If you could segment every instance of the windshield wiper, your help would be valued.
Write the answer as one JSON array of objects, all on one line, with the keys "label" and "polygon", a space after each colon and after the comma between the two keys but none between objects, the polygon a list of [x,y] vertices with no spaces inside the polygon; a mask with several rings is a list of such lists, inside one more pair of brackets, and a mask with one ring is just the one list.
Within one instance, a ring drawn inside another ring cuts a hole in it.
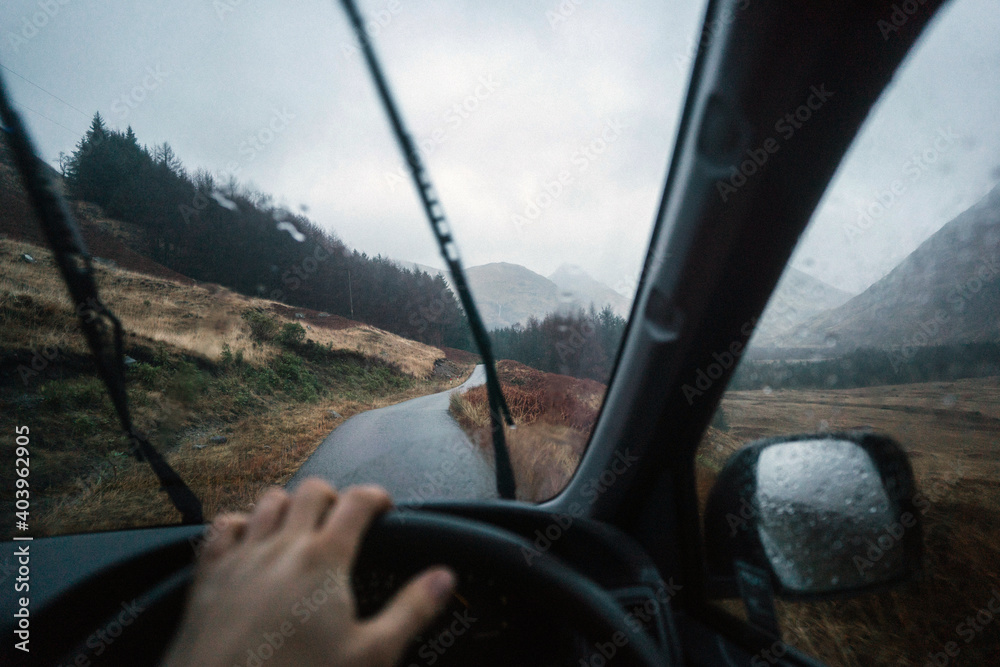
[{"label": "windshield wiper", "polygon": [[489,337],[471,294],[454,238],[439,201],[414,144],[405,127],[353,0],[341,0],[358,40],[392,127],[393,132],[406,159],[410,172],[443,258],[447,265],[460,300],[467,316],[473,337],[485,367],[495,465],[497,492],[502,499],[515,498],[515,482],[510,457],[505,443],[504,424],[513,425],[513,421],[499,382]]},{"label": "windshield wiper", "polygon": [[37,155],[21,119],[10,104],[3,80],[0,76],[0,116],[24,184],[40,221],[43,232],[66,284],[100,375],[108,391],[122,427],[129,439],[130,452],[139,460],[146,460],[154,471],[162,487],[181,514],[183,524],[200,524],[204,522],[201,502],[177,473],[144,436],[135,429],[129,410],[126,387],[122,325],[100,299],[93,271],[92,261],[76,223],[65,201],[56,188],[42,161]]}]

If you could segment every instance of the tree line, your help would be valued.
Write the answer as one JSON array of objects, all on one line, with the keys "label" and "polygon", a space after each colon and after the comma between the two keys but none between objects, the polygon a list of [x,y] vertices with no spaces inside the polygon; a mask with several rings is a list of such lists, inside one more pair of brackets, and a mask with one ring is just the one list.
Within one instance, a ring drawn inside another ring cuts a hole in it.
[{"label": "tree line", "polygon": [[[150,148],[141,144],[130,126],[124,131],[109,128],[97,113],[72,154],[61,156],[60,164],[70,197],[99,205],[108,216],[131,224],[141,231],[139,251],[164,266],[199,281],[216,283],[245,294],[263,297],[360,321],[425,343],[475,351],[464,311],[444,277],[401,267],[391,259],[350,250],[333,233],[321,229],[304,214],[273,205],[271,197],[229,178],[223,181],[203,169],[190,174],[167,142]],[[551,315],[491,332],[496,358],[516,360],[540,370],[607,382],[627,322],[607,306],[598,312],[592,305],[590,310]]]},{"label": "tree line", "polygon": [[959,379],[1000,375],[1000,342],[984,342],[897,349],[885,348],[858,348],[835,358],[812,361],[757,361],[743,360],[728,386],[732,390],[748,390],[769,387],[776,389],[841,389],[872,386],[947,381]]},{"label": "tree line", "polygon": [[541,320],[533,317],[523,326],[518,324],[491,332],[495,356],[499,359],[515,360],[539,370],[595,380],[604,383],[609,380],[627,322],[608,305],[598,312],[592,305],[588,311],[578,310],[574,312],[549,314]]},{"label": "tree line", "polygon": [[472,350],[467,321],[459,303],[443,277],[404,268],[387,258],[351,251],[333,234],[320,228],[303,214],[273,205],[271,197],[240,184],[234,177],[222,182],[204,169],[190,174],[167,142],[150,148],[140,144],[131,127],[123,132],[108,127],[98,113],[71,155],[62,155],[60,163],[70,197],[100,205],[107,215],[141,228],[145,255],[167,267],[201,282],[213,282],[248,295],[260,296],[357,320],[425,343]]}]

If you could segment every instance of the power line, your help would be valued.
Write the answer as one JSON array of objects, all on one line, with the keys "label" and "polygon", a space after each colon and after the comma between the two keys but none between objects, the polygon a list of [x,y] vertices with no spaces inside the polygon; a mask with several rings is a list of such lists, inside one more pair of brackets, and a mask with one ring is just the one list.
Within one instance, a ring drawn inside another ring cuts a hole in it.
[{"label": "power line", "polygon": [[32,108],[28,107],[25,105],[18,103],[12,103],[15,105],[26,110],[31,112],[68,131],[75,136],[79,136],[79,132],[67,127]]},{"label": "power line", "polygon": [[81,110],[54,94],[6,66],[0,63],[0,68],[1,68],[11,73],[38,89],[64,104],[68,107],[76,111],[89,120],[90,116]]}]

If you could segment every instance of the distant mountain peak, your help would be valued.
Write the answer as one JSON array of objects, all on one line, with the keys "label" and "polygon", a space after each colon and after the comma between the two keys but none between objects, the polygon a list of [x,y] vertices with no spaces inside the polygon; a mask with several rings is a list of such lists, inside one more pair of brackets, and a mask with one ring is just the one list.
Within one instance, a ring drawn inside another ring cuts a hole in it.
[{"label": "distant mountain peak", "polygon": [[579,266],[571,264],[562,264],[548,278],[557,285],[563,295],[570,300],[586,306],[593,304],[598,310],[609,304],[618,315],[627,316],[631,307],[631,300],[605,284],[595,279]]},{"label": "distant mountain peak", "polygon": [[784,272],[769,301],[755,335],[755,344],[769,346],[781,335],[823,312],[841,305],[848,301],[853,295],[790,265]]},{"label": "distant mountain peak", "polygon": [[1000,187],[999,183],[977,202],[944,225],[881,279],[842,305],[819,314],[775,339],[775,345],[786,347],[809,347],[826,345],[833,339],[839,348],[876,347],[907,349],[924,346],[1000,340]]}]

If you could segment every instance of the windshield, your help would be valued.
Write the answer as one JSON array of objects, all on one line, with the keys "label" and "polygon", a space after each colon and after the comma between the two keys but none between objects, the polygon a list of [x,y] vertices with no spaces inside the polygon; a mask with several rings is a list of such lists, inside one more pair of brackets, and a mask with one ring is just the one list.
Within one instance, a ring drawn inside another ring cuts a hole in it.
[{"label": "windshield", "polygon": [[[467,320],[349,23],[335,2],[260,7],[223,2],[131,3],[127,8],[9,1],[0,11],[0,75],[42,158],[68,200],[94,261],[101,298],[125,325],[124,360],[132,420],[201,500],[207,519],[222,510],[247,508],[263,487],[318,475],[340,486],[361,482],[383,483],[401,502],[497,496],[485,372]],[[505,433],[519,499],[541,502],[559,492],[577,467],[603,400],[644,258],[704,8],[686,3],[506,3],[502,8],[469,2],[419,4],[377,0],[358,4],[393,94],[447,217],[496,358],[499,379],[515,425]],[[5,138],[0,144],[0,398],[3,427],[30,438],[31,531],[36,535],[172,523],[179,518],[147,464],[134,458],[77,324],[81,306],[71,302],[35,219]],[[13,452],[1,475],[6,488],[15,488]]]}]

